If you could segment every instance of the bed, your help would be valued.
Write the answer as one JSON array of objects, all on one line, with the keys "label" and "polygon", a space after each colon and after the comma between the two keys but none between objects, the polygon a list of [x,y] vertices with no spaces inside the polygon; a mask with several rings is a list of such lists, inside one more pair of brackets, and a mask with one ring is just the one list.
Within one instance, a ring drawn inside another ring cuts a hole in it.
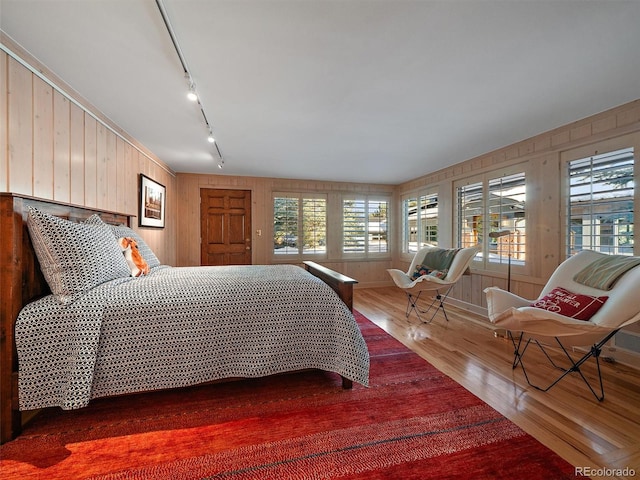
[{"label": "bed", "polygon": [[[116,258],[110,242],[106,252],[94,252],[82,261],[64,258],[72,267],[85,268],[80,284],[65,276],[68,269],[50,265],[50,258],[59,255],[69,238],[81,244],[101,245],[107,231],[114,242],[119,235],[137,235],[129,228],[131,216],[4,193],[0,195],[2,232],[1,257],[2,288],[1,385],[2,442],[15,437],[20,432],[22,412],[48,407],[81,408],[94,398],[185,386],[233,378],[259,377],[307,369],[320,369],[341,375],[345,389],[354,381],[367,386],[369,361],[367,348],[350,309],[350,279],[307,261],[306,269],[293,265],[210,267],[171,267],[161,264],[141,239],[141,252],[151,267],[148,275],[132,278]],[[100,236],[75,238],[75,232]]]}]

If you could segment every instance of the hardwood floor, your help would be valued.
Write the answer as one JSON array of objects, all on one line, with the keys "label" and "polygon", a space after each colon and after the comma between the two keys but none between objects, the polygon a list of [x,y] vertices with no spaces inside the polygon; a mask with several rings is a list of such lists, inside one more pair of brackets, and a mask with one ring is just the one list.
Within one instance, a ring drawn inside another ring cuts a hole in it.
[{"label": "hardwood floor", "polygon": [[[406,298],[404,293],[395,287],[356,289],[354,293],[354,308],[519,426],[575,466],[596,469],[608,468],[633,470],[626,475],[594,475],[592,470],[592,478],[640,478],[640,371],[617,363],[601,362],[605,396],[605,400],[599,403],[577,374],[571,374],[547,392],[541,392],[526,384],[521,368],[512,369],[513,346],[508,339],[495,336],[492,326],[481,316],[447,305],[448,323],[440,312],[430,324],[422,324],[413,313],[409,318],[405,317]],[[534,382],[545,385],[553,373],[539,349],[530,349],[527,353],[527,371]],[[589,380],[596,378],[595,361],[591,360],[581,368]],[[552,358],[561,361],[560,351],[553,351]]]}]

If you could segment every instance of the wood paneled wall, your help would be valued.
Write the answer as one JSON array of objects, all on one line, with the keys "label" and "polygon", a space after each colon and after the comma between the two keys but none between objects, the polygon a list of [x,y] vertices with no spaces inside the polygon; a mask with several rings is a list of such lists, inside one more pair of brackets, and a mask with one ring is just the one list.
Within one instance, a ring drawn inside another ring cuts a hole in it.
[{"label": "wood paneled wall", "polygon": [[165,229],[138,228],[136,221],[134,227],[149,244],[163,263],[175,264],[175,223],[176,213],[175,174],[158,159],[125,134],[79,96],[68,94],[73,91],[52,73],[47,71],[25,52],[17,52],[18,46],[9,45],[11,55],[0,49],[0,116],[3,120],[0,138],[0,191],[12,192],[84,206],[94,207],[134,215],[138,214],[139,173],[143,173],[167,187],[167,220]]},{"label": "wood paneled wall", "polygon": [[[518,169],[526,172],[527,189],[526,194],[527,227],[529,240],[527,248],[528,255],[526,267],[513,266],[512,291],[526,298],[536,299],[542,288],[555,269],[565,258],[563,221],[564,209],[562,171],[567,153],[575,151],[587,156],[626,147],[635,147],[635,168],[636,186],[640,177],[640,99],[632,102],[519,142],[402,184],[397,187],[396,194],[401,199],[403,195],[422,192],[428,189],[437,189],[439,205],[439,235],[452,245],[455,240],[455,222],[447,219],[455,219],[455,183],[488,172],[500,177],[504,169],[518,165]],[[486,314],[486,302],[483,289],[490,286],[506,287],[506,273],[504,267],[501,272],[477,270],[470,276],[464,277],[452,293],[451,298],[458,300],[460,305],[473,311]],[[410,257],[397,252],[394,263],[397,268],[408,268]],[[636,193],[635,208],[637,226],[640,210],[640,197]],[[636,244],[636,255],[640,254],[640,248]],[[400,231],[398,223],[396,232]]]},{"label": "wood paneled wall", "polygon": [[[327,192],[329,203],[339,203],[342,193],[383,194],[393,196],[394,187],[390,185],[376,185],[268,178],[218,175],[186,174],[177,173],[177,194],[181,200],[177,208],[178,218],[177,228],[180,233],[180,243],[177,255],[177,265],[200,265],[200,189],[211,188],[250,190],[252,194],[252,218],[253,244],[252,258],[254,264],[274,264],[273,251],[273,229],[272,196],[273,192]],[[389,278],[386,269],[391,267],[391,256],[385,259],[369,261],[347,260],[332,258],[317,261],[348,276],[355,278],[359,282],[359,286],[376,286],[388,284]],[[327,229],[339,231],[341,218],[329,216]]]}]

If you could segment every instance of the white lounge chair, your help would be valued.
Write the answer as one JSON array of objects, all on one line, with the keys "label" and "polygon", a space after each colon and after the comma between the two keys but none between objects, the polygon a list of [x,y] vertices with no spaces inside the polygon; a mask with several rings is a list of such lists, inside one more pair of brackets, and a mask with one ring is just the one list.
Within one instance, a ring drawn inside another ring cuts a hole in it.
[{"label": "white lounge chair", "polygon": [[[387,269],[396,286],[404,290],[407,295],[407,302],[406,317],[410,317],[411,311],[415,312],[419,320],[424,321],[420,314],[427,314],[432,307],[437,307],[433,314],[426,323],[431,322],[440,309],[448,322],[447,314],[444,306],[444,302],[454,286],[468,269],[470,264],[474,257],[480,250],[480,246],[457,249],[444,249],[434,246],[427,246],[420,249],[415,255],[407,273],[397,269]],[[422,292],[430,292],[434,295],[432,302],[426,310],[421,310],[418,306],[418,301]],[[444,258],[445,265],[449,263],[445,270],[441,269],[442,265],[424,265],[431,258],[435,258],[437,263]],[[418,267],[423,265],[432,270],[429,274],[421,275],[416,274]]]},{"label": "white lounge chair", "polygon": [[[485,288],[489,318],[495,325],[505,329],[514,345],[513,369],[521,365],[528,385],[546,392],[571,372],[578,373],[598,400],[604,400],[604,395],[599,360],[602,347],[622,328],[640,320],[640,257],[613,256],[589,250],[584,250],[571,257],[558,266],[543,289],[538,299],[528,300],[496,287]],[[523,356],[531,342],[537,344],[554,366],[561,370],[561,375],[544,388],[530,382],[523,360]],[[598,394],[580,370],[582,364],[593,357],[596,361],[600,390]],[[569,367],[560,367],[554,363],[543,347],[550,344],[559,346],[569,360]],[[575,361],[566,347],[586,346],[590,349]],[[560,287],[571,294],[556,290]],[[591,302],[585,296],[596,299]],[[589,314],[601,304],[595,313]]]}]

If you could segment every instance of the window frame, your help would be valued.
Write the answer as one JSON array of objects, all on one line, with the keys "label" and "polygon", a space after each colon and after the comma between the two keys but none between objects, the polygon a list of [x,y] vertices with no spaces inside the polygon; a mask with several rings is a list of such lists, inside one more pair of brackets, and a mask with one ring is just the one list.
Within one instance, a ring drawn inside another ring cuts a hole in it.
[{"label": "window frame", "polygon": [[[632,189],[633,193],[631,213],[633,218],[630,223],[633,227],[634,235],[638,219],[634,213],[639,211],[640,201],[636,187],[640,178],[640,163],[637,158],[640,153],[639,146],[632,136],[625,136],[585,147],[581,147],[566,151],[561,153],[561,176],[562,180],[561,203],[561,242],[559,246],[561,254],[567,258],[584,248],[573,251],[571,249],[571,236],[570,213],[571,191],[570,163],[586,159],[593,157],[599,157],[627,149],[632,149],[633,161]],[[640,249],[634,239],[630,252],[619,254],[639,255]],[[596,249],[608,253],[616,253],[604,250]]]},{"label": "window frame", "polygon": [[[272,191],[271,210],[272,223],[271,236],[272,240],[271,255],[274,261],[284,261],[288,262],[295,259],[305,259],[322,260],[328,258],[329,221],[329,202],[327,193],[317,192],[290,192]],[[304,250],[304,242],[297,242],[297,252],[277,252],[275,246],[275,217],[276,213],[275,204],[277,198],[295,199],[298,201],[297,216],[297,233],[296,238],[305,238],[304,210],[305,200],[324,200],[324,211],[325,215],[324,222],[325,226],[324,237],[324,249],[316,252]]]},{"label": "window frame", "polygon": [[[341,259],[367,259],[373,258],[377,259],[386,258],[391,258],[393,244],[391,232],[392,213],[391,212],[393,207],[391,195],[379,194],[342,194],[340,201],[340,213],[341,211],[340,226],[341,232],[339,250]],[[345,201],[350,201],[365,202],[366,207],[365,222],[368,233],[365,237],[365,246],[364,251],[345,251]],[[371,231],[368,227],[369,218],[372,213],[369,207],[370,202],[382,202],[386,203],[386,228],[385,232],[386,238],[386,251],[373,251],[369,248]]]},{"label": "window frame", "polygon": [[[523,206],[522,221],[525,226],[517,229],[507,227],[499,212],[498,223],[490,221],[490,232],[504,230],[510,230],[512,234],[498,238],[491,238],[487,235],[481,235],[478,241],[481,245],[481,251],[473,260],[474,268],[487,271],[502,272],[510,260],[513,271],[522,274],[528,274],[531,268],[532,260],[528,254],[528,239],[532,233],[527,231],[527,225],[531,225],[530,217],[533,213],[527,207],[527,193],[532,177],[527,164],[519,163],[502,169],[490,171],[453,182],[453,203],[455,227],[454,236],[456,246],[460,248],[477,244],[463,239],[463,220],[461,208],[460,188],[479,186],[481,203],[478,207],[482,213],[479,217],[480,226],[476,228],[476,234],[483,229],[485,220],[491,217],[491,192],[495,191],[490,188],[491,182],[512,178],[522,175],[524,189],[522,202]],[[511,258],[503,253],[504,251],[511,252]],[[497,252],[498,256],[492,256],[493,249]]]},{"label": "window frame", "polygon": [[[401,210],[402,214],[401,221],[401,253],[404,255],[413,255],[422,247],[428,245],[438,245],[439,239],[439,219],[438,215],[439,203],[439,194],[437,186],[429,189],[403,195],[401,199]],[[427,234],[427,229],[424,228],[423,222],[428,219],[435,213],[435,237],[429,235],[429,238],[424,238]],[[415,234],[410,231],[412,228],[408,202],[414,199],[416,203],[415,224]],[[423,211],[425,212],[430,208],[427,206],[435,204],[434,210],[428,215],[422,215]],[[412,249],[412,243],[415,243],[415,249]],[[410,238],[415,235],[415,242]]]}]

